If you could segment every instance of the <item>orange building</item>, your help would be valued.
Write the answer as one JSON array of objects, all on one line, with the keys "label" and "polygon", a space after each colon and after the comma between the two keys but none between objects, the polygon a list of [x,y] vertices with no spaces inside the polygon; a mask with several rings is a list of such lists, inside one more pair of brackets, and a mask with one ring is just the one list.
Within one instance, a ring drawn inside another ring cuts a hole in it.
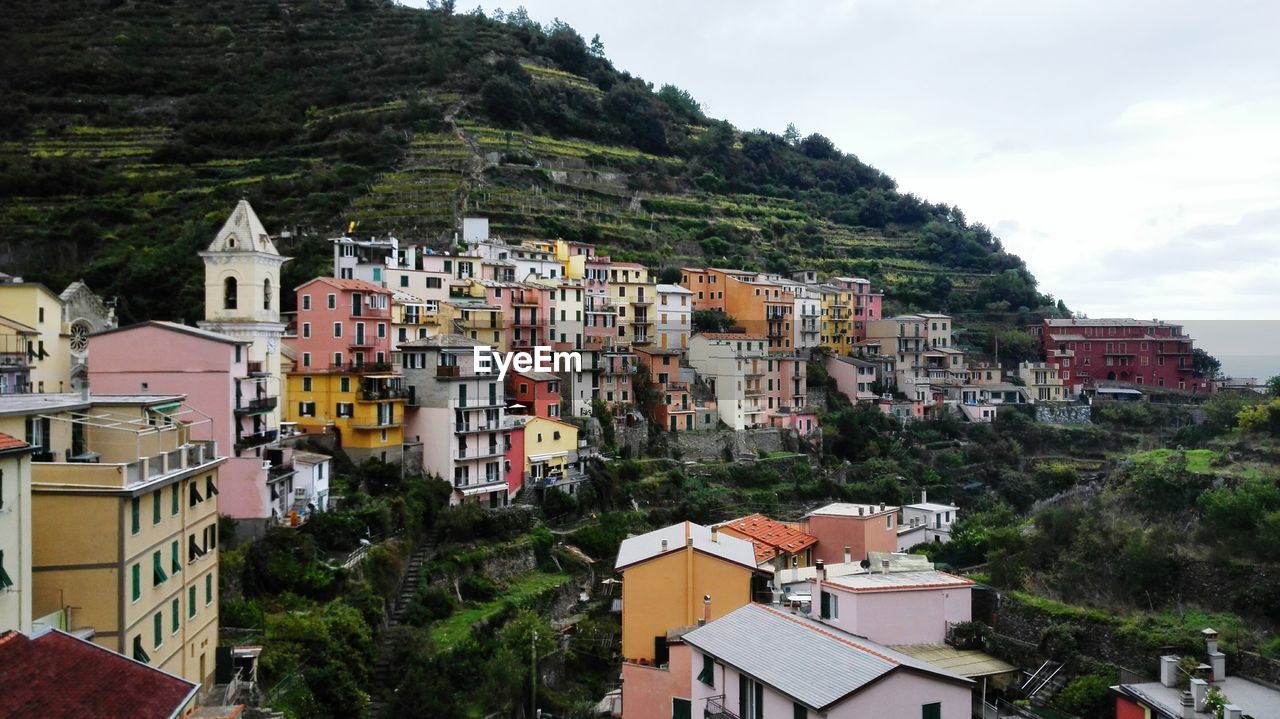
[{"label": "orange building", "polygon": [[784,523],[778,522],[757,513],[717,525],[722,534],[741,538],[752,542],[757,566],[777,570],[795,567],[807,567],[813,564],[815,547],[817,539]]},{"label": "orange building", "polygon": [[828,564],[860,561],[867,558],[870,552],[897,552],[897,506],[839,503],[832,503],[811,512],[805,518],[801,528],[818,541],[813,559],[823,561]]}]

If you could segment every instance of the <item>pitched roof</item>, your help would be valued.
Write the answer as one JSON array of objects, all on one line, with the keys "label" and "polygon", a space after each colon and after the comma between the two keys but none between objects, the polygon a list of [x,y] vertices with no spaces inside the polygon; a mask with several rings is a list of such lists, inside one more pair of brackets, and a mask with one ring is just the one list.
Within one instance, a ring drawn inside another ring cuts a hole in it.
[{"label": "pitched roof", "polygon": [[700,336],[710,340],[763,340],[766,338],[762,335],[758,335],[745,333],[698,333],[693,336],[697,337]]},{"label": "pitched roof", "polygon": [[147,327],[154,327],[160,329],[182,333],[212,341],[236,345],[242,345],[253,344],[247,340],[241,340],[219,333],[200,328],[168,321],[158,321],[152,320],[122,327],[112,328],[97,332],[90,336],[95,337]]},{"label": "pitched roof", "polygon": [[247,200],[242,199],[237,204],[207,249],[206,252],[259,252],[272,255],[279,255],[264,226]]},{"label": "pitched roof", "polygon": [[340,289],[358,291],[375,292],[373,293],[392,295],[391,291],[385,288],[363,280],[337,278],[321,276],[304,283],[294,290],[297,290],[316,282],[321,282]]},{"label": "pitched roof", "polygon": [[13,631],[0,635],[0,716],[78,717],[86,719],[124,717],[139,719],[168,719],[175,716],[194,699],[198,685],[66,633],[52,630],[32,638]]},{"label": "pitched roof", "polygon": [[796,553],[817,543],[817,538],[757,513],[723,523],[719,526],[736,531],[750,538],[754,545],[757,564],[770,560],[780,552]]},{"label": "pitched roof", "polygon": [[26,442],[6,434],[0,432],[0,454],[6,454],[21,451],[30,450],[31,446]]},{"label": "pitched roof", "polygon": [[892,672],[907,671],[952,683],[971,684],[969,680],[876,643],[797,614],[791,614],[759,604],[748,604],[706,625],[684,635],[685,642],[755,678],[788,696],[822,712]]},{"label": "pitched roof", "polygon": [[0,325],[4,325],[9,327],[14,330],[18,334],[38,334],[38,330],[12,319],[6,317],[0,316]]},{"label": "pitched roof", "polygon": [[[757,568],[752,543],[720,533],[713,542],[710,528],[686,521],[640,535],[627,538],[621,544],[614,568],[618,570],[673,552],[681,551],[692,541],[693,549],[724,560],[753,570]],[[665,553],[663,547],[664,539],[666,543]]]}]

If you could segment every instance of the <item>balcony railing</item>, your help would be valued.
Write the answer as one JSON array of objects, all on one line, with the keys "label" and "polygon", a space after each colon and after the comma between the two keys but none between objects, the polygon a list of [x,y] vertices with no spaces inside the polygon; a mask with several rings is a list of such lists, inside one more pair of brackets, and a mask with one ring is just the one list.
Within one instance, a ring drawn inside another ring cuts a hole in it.
[{"label": "balcony railing", "polygon": [[291,462],[280,464],[273,464],[268,471],[268,481],[273,482],[283,479],[295,474],[295,468]]},{"label": "balcony railing", "polygon": [[455,433],[464,433],[494,431],[499,431],[510,426],[505,423],[501,423],[496,421],[492,422],[485,421],[485,422],[454,422]]},{"label": "balcony railing", "polygon": [[273,396],[268,397],[262,397],[239,401],[235,409],[235,413],[241,415],[247,415],[268,412],[277,408],[278,398]]},{"label": "balcony railing", "polygon": [[360,395],[361,401],[371,402],[403,399],[408,397],[409,393],[406,389],[398,388],[378,388],[362,389]]},{"label": "balcony railing", "polygon": [[260,361],[247,361],[247,370],[250,377],[260,377],[268,375],[264,362]]},{"label": "balcony railing", "polygon": [[271,429],[240,436],[235,443],[235,448],[237,452],[252,448],[270,444],[278,439],[278,430]]},{"label": "balcony railing", "polygon": [[454,460],[468,460],[495,457],[503,455],[505,451],[504,445],[500,444],[493,444],[485,446],[477,447],[456,448],[452,451]]},{"label": "balcony railing", "polygon": [[[127,462],[101,462],[101,456],[94,452],[86,451],[72,456],[70,450],[63,461],[55,463],[55,452],[43,452],[32,456],[33,462],[50,465],[61,465],[69,468],[74,467],[80,482],[87,484],[101,484],[106,475],[99,475],[94,473],[103,472],[117,478],[123,476],[126,486],[136,484],[168,474],[203,465],[217,459],[216,444],[211,440],[195,440],[169,451]],[[115,484],[110,480],[106,481],[110,484]]]},{"label": "balcony railing", "polygon": [[725,707],[725,695],[718,695],[707,699],[704,715],[704,719],[741,719],[738,715]]}]

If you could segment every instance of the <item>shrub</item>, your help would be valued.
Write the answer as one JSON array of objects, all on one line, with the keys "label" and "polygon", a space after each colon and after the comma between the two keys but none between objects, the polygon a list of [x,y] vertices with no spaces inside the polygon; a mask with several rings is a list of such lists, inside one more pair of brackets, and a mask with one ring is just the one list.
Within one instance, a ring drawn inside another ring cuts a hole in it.
[{"label": "shrub", "polygon": [[1062,711],[1084,717],[1105,717],[1112,716],[1114,712],[1114,704],[1109,687],[1114,684],[1114,678],[1105,675],[1087,674],[1072,678],[1053,699],[1054,706]]},{"label": "shrub", "polygon": [[406,609],[405,617],[408,623],[415,626],[423,626],[427,624],[450,616],[455,610],[457,606],[457,601],[453,593],[446,589],[440,588],[418,588]]}]

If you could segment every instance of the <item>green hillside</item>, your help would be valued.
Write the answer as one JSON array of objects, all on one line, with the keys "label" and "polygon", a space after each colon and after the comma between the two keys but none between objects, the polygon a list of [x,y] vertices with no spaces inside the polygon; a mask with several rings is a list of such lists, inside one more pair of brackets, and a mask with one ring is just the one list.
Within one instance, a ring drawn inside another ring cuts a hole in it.
[{"label": "green hillside", "polygon": [[664,269],[695,261],[783,272],[804,267],[869,276],[905,306],[1000,312],[1049,306],[1020,259],[1007,253],[984,226],[967,223],[961,210],[900,193],[890,177],[838,149],[822,135],[784,137],[740,130],[704,115],[693,97],[673,86],[656,89],[611,65],[600,46],[562,24],[543,28],[520,13],[494,18],[357,0],[219,0],[199,4],[71,0],[52,4],[25,0],[10,9],[0,53],[0,269],[57,285],[82,277],[103,294],[118,296],[124,320],[158,317],[192,319],[201,303],[198,251],[237,199],[248,196],[273,231],[289,230],[282,249],[296,257],[285,280],[297,283],[327,268],[328,239],[354,220],[361,235],[391,233],[403,240],[445,246],[463,212],[489,216],[495,232],[509,239],[562,237],[596,242],[612,255]]}]

